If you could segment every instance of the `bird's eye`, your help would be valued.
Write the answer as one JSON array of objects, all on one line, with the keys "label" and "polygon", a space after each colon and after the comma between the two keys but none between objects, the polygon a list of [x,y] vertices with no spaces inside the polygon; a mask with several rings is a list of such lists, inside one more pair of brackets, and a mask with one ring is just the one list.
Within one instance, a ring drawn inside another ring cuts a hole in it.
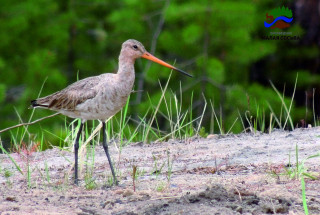
[{"label": "bird's eye", "polygon": [[136,51],[138,48],[138,46],[137,45],[133,45],[133,47]]}]

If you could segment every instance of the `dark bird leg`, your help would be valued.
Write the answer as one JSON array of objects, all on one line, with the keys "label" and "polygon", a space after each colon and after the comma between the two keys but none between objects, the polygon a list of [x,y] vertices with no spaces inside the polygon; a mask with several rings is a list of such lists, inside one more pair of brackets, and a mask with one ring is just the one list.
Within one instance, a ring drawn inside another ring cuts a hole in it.
[{"label": "dark bird leg", "polygon": [[78,185],[78,156],[79,142],[80,136],[82,132],[83,124],[85,123],[81,122],[79,130],[77,134],[74,147],[75,159],[75,165],[74,169],[75,173],[74,178],[74,184],[77,185]]},{"label": "dark bird leg", "polygon": [[114,170],[111,159],[109,154],[108,149],[106,138],[106,126],[105,122],[102,122],[103,127],[102,125],[103,139],[103,147],[105,151],[111,170],[113,177],[115,186],[116,185],[118,185],[118,183]]}]

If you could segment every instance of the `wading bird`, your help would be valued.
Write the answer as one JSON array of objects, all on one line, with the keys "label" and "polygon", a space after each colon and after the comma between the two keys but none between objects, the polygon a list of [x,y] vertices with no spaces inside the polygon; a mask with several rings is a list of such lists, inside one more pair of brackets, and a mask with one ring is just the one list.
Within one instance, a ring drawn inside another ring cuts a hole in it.
[{"label": "wading bird", "polygon": [[107,73],[92,77],[85,78],[74,83],[62,90],[47,96],[31,101],[31,108],[43,108],[55,111],[72,118],[81,118],[81,123],[76,138],[74,146],[75,159],[74,178],[74,183],[78,185],[78,158],[79,140],[85,120],[100,120],[102,123],[103,141],[103,145],[111,170],[115,184],[118,184],[110,156],[108,150],[106,139],[106,128],[105,121],[120,111],[125,104],[132,90],[135,78],[134,64],[136,59],[141,57],[155,62],[159,64],[182,73],[185,75],[192,77],[191,75],[155,57],[146,51],[143,45],[139,42],[133,39],[129,39],[123,43],[119,58],[119,63],[118,72],[115,74],[111,73]]}]

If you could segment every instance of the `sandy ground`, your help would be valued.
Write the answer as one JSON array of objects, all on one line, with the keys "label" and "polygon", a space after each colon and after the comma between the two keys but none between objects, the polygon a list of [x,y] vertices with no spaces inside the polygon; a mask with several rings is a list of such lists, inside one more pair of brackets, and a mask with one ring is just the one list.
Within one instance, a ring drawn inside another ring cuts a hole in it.
[{"label": "sandy ground", "polygon": [[[217,135],[211,135],[207,138],[193,138],[181,141],[171,140],[167,142],[150,144],[134,143],[124,147],[120,156],[114,144],[110,145],[111,154],[116,166],[118,178],[120,182],[119,186],[110,186],[111,172],[101,145],[95,148],[93,173],[91,170],[93,161],[90,156],[83,159],[87,164],[82,166],[80,186],[74,186],[72,182],[72,169],[73,156],[72,151],[63,151],[56,149],[33,153],[30,157],[31,174],[30,189],[27,185],[26,160],[16,153],[11,154],[23,171],[24,175],[20,174],[6,155],[0,155],[0,214],[112,214],[116,215],[143,214],[266,214],[304,214],[302,203],[301,184],[300,180],[290,178],[289,169],[296,169],[296,145],[299,150],[299,156],[300,168],[304,167],[304,171],[319,179],[320,173],[320,157],[306,160],[303,166],[301,162],[309,156],[320,152],[320,128],[310,128],[308,129],[297,129],[293,132],[275,131],[270,134],[246,134],[221,136]],[[320,181],[305,178],[308,208],[310,214],[320,214]],[[134,193],[132,174],[134,165],[138,168]],[[9,177],[4,177],[8,171],[14,174]]]}]

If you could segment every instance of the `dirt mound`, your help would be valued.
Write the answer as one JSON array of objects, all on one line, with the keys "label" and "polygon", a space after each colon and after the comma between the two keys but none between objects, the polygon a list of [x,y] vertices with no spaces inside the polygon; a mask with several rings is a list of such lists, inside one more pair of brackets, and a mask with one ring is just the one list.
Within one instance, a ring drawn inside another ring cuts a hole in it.
[{"label": "dirt mound", "polygon": [[[212,135],[207,139],[195,138],[179,141],[173,140],[163,143],[141,144],[132,144],[124,148],[120,154],[112,144],[110,148],[120,181],[120,185],[111,187],[108,181],[112,175],[102,147],[96,147],[94,156],[88,156],[82,159],[81,183],[79,187],[72,185],[72,167],[73,155],[71,151],[63,151],[55,149],[34,153],[30,161],[31,179],[28,187],[25,161],[16,154],[10,154],[22,169],[24,175],[19,173],[7,155],[0,155],[0,214],[144,214],[304,214],[302,203],[301,182],[297,179],[303,172],[312,175],[319,180],[320,172],[320,157],[303,160],[320,151],[320,144],[319,128],[299,129],[292,132],[286,132],[278,130],[268,134]],[[310,214],[320,214],[320,181],[305,177],[307,202]],[[135,184],[135,193],[133,188],[132,169],[133,165],[138,168],[138,175]],[[296,147],[298,151],[298,166],[296,162]]]}]

